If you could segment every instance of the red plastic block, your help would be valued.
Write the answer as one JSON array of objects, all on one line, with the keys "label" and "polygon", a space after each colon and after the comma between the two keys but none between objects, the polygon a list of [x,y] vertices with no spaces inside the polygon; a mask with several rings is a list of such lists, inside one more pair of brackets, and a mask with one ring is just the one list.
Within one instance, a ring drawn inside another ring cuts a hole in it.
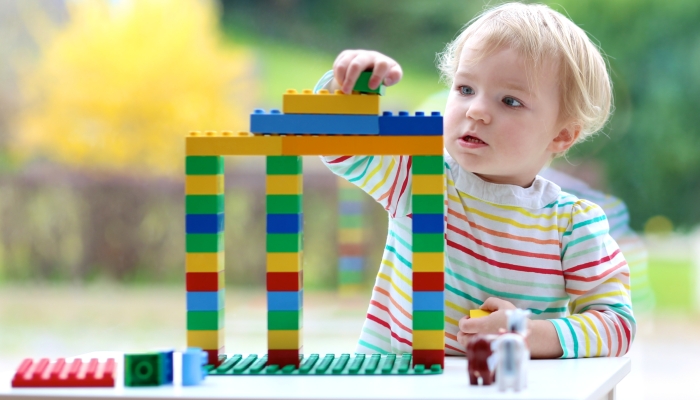
[{"label": "red plastic block", "polygon": [[21,363],[12,380],[12,387],[115,387],[114,377],[116,362],[111,358],[102,364],[95,357],[87,363],[83,363],[81,359],[76,359],[69,364],[61,357],[52,365],[47,358],[43,358],[36,362],[32,358],[27,358]]},{"label": "red plastic block", "polygon": [[299,291],[301,286],[301,272],[267,272],[267,291]]},{"label": "red plastic block", "polygon": [[[202,350],[205,351],[208,355],[208,359],[207,364],[217,366],[219,366],[225,357],[225,347],[221,347],[220,349],[216,350]],[[224,356],[223,358],[220,356]]]},{"label": "red plastic block", "polygon": [[444,290],[444,272],[413,272],[413,291],[440,291]]},{"label": "red plastic block", "polygon": [[439,364],[444,370],[444,363],[445,353],[444,349],[442,350],[419,350],[413,349],[413,365],[424,364],[428,370],[432,364]]},{"label": "red plastic block", "polygon": [[277,365],[281,367],[288,365],[294,365],[298,369],[300,364],[299,355],[303,353],[303,347],[299,349],[285,350],[278,350],[268,349],[268,358],[267,365]]},{"label": "red plastic block", "polygon": [[223,275],[224,271],[218,272],[190,272],[186,273],[186,291],[191,292],[214,292],[222,289],[221,284],[224,279],[220,279],[220,275]]}]

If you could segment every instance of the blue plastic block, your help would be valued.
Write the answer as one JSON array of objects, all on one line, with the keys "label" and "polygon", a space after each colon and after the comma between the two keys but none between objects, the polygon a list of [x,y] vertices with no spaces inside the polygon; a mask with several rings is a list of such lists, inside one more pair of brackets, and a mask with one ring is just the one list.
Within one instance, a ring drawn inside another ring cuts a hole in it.
[{"label": "blue plastic block", "polygon": [[437,311],[444,310],[444,291],[427,292],[415,291],[413,293],[413,311]]},{"label": "blue plastic block", "polygon": [[344,256],[339,258],[339,269],[343,271],[362,271],[364,267],[364,257],[354,257]]},{"label": "blue plastic block", "polygon": [[266,233],[279,233],[283,234],[290,233],[300,233],[303,229],[303,213],[293,214],[267,214],[267,218]]},{"label": "blue plastic block", "polygon": [[339,206],[339,210],[340,214],[345,215],[352,215],[363,214],[363,205],[361,202],[353,201],[341,201]]},{"label": "blue plastic block", "polygon": [[302,309],[303,303],[303,289],[302,291],[274,292],[267,292],[268,311],[297,311]]},{"label": "blue plastic block", "polygon": [[440,136],[443,132],[443,118],[439,112],[432,112],[430,116],[426,116],[423,112],[417,112],[412,117],[407,111],[400,111],[398,116],[394,116],[391,112],[385,112],[379,118],[379,132],[380,136]]},{"label": "blue plastic block", "polygon": [[192,386],[199,385],[209,372],[203,367],[207,364],[208,354],[200,348],[188,348],[185,352],[182,353],[182,386]]},{"label": "blue plastic block", "polygon": [[283,114],[278,110],[272,110],[268,114],[257,108],[250,118],[250,129],[252,133],[277,134],[332,134],[341,135],[346,134],[351,135],[360,134],[379,135],[379,115],[332,115],[310,114]]},{"label": "blue plastic block", "polygon": [[224,213],[219,213],[217,214],[190,214],[186,215],[186,233],[203,234],[224,232]]},{"label": "blue plastic block", "polygon": [[444,233],[444,214],[413,214],[412,220],[413,222],[412,229],[414,233]]},{"label": "blue plastic block", "polygon": [[174,349],[166,349],[158,351],[162,360],[163,366],[160,373],[161,384],[167,384],[173,382],[173,357]]},{"label": "blue plastic block", "polygon": [[225,290],[223,289],[218,291],[204,292],[186,292],[186,305],[187,311],[217,311],[223,309],[224,307]]}]

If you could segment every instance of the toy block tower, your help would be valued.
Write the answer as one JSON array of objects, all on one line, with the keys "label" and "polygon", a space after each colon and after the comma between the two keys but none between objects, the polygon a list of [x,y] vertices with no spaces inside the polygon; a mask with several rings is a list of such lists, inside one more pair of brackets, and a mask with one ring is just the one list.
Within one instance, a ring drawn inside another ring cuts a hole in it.
[{"label": "toy block tower", "polygon": [[364,250],[363,246],[365,230],[363,219],[364,205],[366,194],[360,189],[342,177],[338,177],[338,212],[339,216],[338,227],[338,288],[341,295],[356,293],[360,290],[363,278],[363,272],[365,261]]}]

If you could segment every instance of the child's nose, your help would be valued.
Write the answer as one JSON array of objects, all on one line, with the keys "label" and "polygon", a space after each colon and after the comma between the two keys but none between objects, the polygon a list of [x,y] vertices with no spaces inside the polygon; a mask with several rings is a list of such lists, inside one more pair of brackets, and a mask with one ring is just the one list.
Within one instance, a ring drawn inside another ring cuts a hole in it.
[{"label": "child's nose", "polygon": [[473,120],[477,122],[481,122],[488,125],[491,121],[491,116],[487,106],[484,100],[477,97],[472,100],[469,105],[466,112],[466,117]]}]

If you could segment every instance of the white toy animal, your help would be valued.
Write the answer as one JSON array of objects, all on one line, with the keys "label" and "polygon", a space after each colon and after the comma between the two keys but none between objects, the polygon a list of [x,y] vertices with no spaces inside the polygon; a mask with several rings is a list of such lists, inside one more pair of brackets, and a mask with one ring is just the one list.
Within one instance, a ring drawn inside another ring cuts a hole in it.
[{"label": "white toy animal", "polygon": [[529,352],[522,335],[515,333],[504,333],[491,343],[496,356],[496,383],[500,392],[510,388],[517,392],[523,389],[527,386],[527,376],[526,372],[529,359]]}]

